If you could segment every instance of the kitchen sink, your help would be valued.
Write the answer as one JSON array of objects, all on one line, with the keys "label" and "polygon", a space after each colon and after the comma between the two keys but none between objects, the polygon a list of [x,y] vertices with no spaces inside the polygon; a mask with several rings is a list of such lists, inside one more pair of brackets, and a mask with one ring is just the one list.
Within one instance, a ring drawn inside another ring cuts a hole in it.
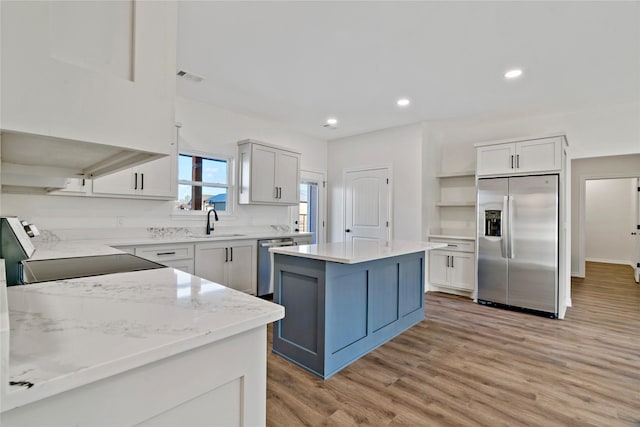
[{"label": "kitchen sink", "polygon": [[196,235],[192,235],[190,236],[191,238],[200,239],[212,238],[231,237],[238,237],[245,236],[244,234],[230,233],[213,233],[209,235],[204,234],[200,235],[200,234]]}]

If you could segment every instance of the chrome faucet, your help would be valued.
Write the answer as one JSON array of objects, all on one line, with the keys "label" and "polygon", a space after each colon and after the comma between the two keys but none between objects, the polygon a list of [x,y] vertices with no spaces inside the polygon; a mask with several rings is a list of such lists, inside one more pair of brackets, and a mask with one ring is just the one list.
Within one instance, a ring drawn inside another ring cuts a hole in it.
[{"label": "chrome faucet", "polygon": [[210,216],[211,212],[213,212],[215,221],[218,221],[219,219],[216,211],[215,208],[213,208],[207,212],[207,217],[206,234],[209,236],[214,229],[213,222],[212,224],[210,220]]}]

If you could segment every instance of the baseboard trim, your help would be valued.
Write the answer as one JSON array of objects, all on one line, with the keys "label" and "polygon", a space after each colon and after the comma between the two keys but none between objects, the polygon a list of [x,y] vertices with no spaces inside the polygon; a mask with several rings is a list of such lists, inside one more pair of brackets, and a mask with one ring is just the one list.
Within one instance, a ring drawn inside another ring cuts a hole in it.
[{"label": "baseboard trim", "polygon": [[622,265],[628,265],[632,267],[633,268],[635,268],[635,264],[630,261],[626,260],[613,260],[609,259],[591,258],[586,258],[585,261],[588,262],[593,262],[604,263]]}]

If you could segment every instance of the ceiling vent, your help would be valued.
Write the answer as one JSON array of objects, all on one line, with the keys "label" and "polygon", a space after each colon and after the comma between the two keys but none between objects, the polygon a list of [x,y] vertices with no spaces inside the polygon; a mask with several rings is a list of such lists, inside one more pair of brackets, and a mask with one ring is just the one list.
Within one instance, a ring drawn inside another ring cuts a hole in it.
[{"label": "ceiling vent", "polygon": [[198,83],[202,82],[204,79],[204,77],[182,70],[177,71],[177,76],[182,78],[193,82]]}]

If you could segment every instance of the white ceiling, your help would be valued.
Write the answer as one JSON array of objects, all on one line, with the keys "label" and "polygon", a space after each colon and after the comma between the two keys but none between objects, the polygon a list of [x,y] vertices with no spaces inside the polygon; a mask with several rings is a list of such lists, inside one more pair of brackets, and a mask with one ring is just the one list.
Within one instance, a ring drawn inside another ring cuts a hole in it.
[{"label": "white ceiling", "polygon": [[[269,2],[182,1],[179,5],[178,68],[203,76],[205,80],[199,83],[178,79],[178,94],[232,110],[277,121],[294,130],[327,140],[425,120],[482,114],[521,113],[529,111],[555,111],[583,106],[640,101],[640,1],[566,2],[415,2]],[[524,75],[518,81],[505,81],[502,74],[511,67],[523,67]],[[411,107],[401,109],[394,104],[400,95],[412,99]],[[338,129],[323,128],[325,121],[331,115],[339,120]]]}]

